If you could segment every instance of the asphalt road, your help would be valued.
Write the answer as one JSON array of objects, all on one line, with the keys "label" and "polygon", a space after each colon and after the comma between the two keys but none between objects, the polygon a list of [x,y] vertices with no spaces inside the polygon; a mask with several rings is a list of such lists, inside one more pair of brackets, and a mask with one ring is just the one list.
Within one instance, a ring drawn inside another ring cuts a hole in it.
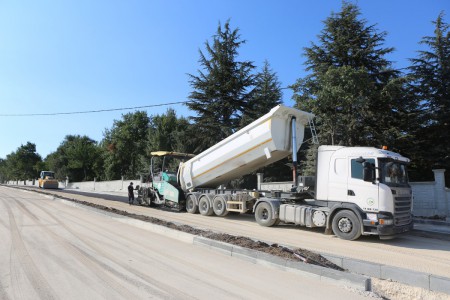
[{"label": "asphalt road", "polygon": [[307,249],[312,251],[345,257],[396,267],[408,269],[419,272],[446,277],[450,277],[450,243],[448,239],[444,239],[425,237],[415,234],[404,234],[393,240],[381,240],[376,236],[367,236],[354,241],[348,241],[342,240],[332,235],[323,235],[323,229],[316,229],[287,225],[282,225],[268,228],[258,225],[255,221],[253,215],[247,214],[242,215],[236,214],[230,214],[225,217],[207,217],[197,214],[179,213],[140,206],[130,206],[126,203],[127,199],[123,194],[111,195],[107,194],[79,192],[59,190],[46,190],[45,192],[57,194],[65,197],[73,198],[148,216],[210,230],[249,237],[263,241]]},{"label": "asphalt road", "polygon": [[[295,274],[246,262],[197,246],[191,245],[115,221],[102,214],[64,204],[60,201],[34,193],[0,186],[0,299],[192,299],[328,299],[362,299],[364,296],[342,288]],[[111,202],[127,207],[123,202]],[[151,209],[133,206],[132,209]]]}]

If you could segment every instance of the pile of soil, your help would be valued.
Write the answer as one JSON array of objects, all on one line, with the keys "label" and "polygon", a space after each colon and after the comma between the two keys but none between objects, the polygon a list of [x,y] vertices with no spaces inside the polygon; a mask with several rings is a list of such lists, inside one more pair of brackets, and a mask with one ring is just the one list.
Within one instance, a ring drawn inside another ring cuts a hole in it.
[{"label": "pile of soil", "polygon": [[52,195],[55,197],[88,206],[120,215],[125,216],[154,224],[164,226],[176,230],[222,242],[231,244],[253,250],[259,251],[294,261],[300,261],[311,264],[342,271],[346,271],[344,269],[331,262],[319,254],[301,248],[291,249],[275,244],[268,244],[264,242],[251,239],[247,237],[239,236],[234,236],[229,234],[221,233],[195,228],[191,226],[182,224],[177,224],[148,216],[136,214],[106,206],[96,204],[89,202],[83,201],[56,195]]}]

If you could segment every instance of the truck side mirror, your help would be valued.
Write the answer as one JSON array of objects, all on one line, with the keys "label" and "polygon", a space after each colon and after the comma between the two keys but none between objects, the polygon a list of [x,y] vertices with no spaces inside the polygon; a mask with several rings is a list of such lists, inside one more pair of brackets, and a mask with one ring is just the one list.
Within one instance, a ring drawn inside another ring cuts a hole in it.
[{"label": "truck side mirror", "polygon": [[357,164],[358,163],[361,163],[362,164],[366,162],[366,160],[362,157],[360,157],[356,159]]},{"label": "truck side mirror", "polygon": [[374,182],[375,178],[375,169],[372,163],[367,162],[363,162],[363,180],[367,182]]}]

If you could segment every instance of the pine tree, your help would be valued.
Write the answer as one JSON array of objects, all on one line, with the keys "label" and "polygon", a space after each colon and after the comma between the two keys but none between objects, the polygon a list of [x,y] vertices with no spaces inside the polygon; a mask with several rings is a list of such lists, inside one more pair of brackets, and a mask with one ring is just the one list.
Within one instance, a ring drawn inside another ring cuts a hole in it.
[{"label": "pine tree", "polygon": [[316,121],[321,143],[338,144],[349,146],[364,145],[380,146],[386,143],[393,144],[404,134],[402,129],[405,97],[398,97],[405,88],[405,81],[398,77],[399,73],[392,69],[391,62],[384,57],[393,51],[393,48],[383,47],[386,33],[377,31],[374,25],[368,26],[366,21],[360,18],[359,8],[353,4],[344,2],[341,12],[333,14],[324,21],[324,28],[318,37],[318,44],[312,43],[311,47],[304,48],[306,59],[306,70],[312,72],[307,76],[297,81],[292,87],[294,91],[294,99],[300,109],[313,112],[317,117]]},{"label": "pine tree", "polygon": [[[241,120],[241,127],[244,127],[270,111],[274,107],[282,103],[281,83],[279,82],[277,74],[272,70],[268,61],[266,60],[260,72],[256,74],[255,81],[255,86],[251,97],[249,101],[249,109],[245,112]],[[256,187],[256,173],[264,173],[265,181],[274,181],[289,180],[291,179],[289,169],[286,165],[288,159],[284,159],[242,177],[242,178],[231,181],[231,187],[253,189]],[[284,173],[288,176],[283,177]]]},{"label": "pine tree", "polygon": [[212,44],[206,42],[206,48],[207,56],[200,50],[200,63],[203,69],[198,71],[198,75],[189,74],[190,78],[190,84],[194,90],[189,97],[191,101],[186,105],[198,115],[191,118],[194,123],[197,151],[201,151],[213,145],[233,133],[239,128],[242,115],[248,108],[248,103],[252,94],[251,89],[254,83],[254,76],[252,72],[254,68],[253,63],[249,61],[238,61],[238,49],[246,41],[240,39],[239,29],[232,30],[228,20],[223,27],[219,24],[216,35],[213,36]]},{"label": "pine tree", "polygon": [[[413,82],[413,91],[421,104],[422,113],[420,116],[420,123],[415,133],[417,138],[415,146],[412,150],[414,158],[416,162],[417,169],[421,170],[422,176],[425,170],[431,175],[431,168],[446,168],[447,185],[450,180],[450,29],[450,25],[444,22],[444,14],[442,11],[434,22],[435,25],[434,36],[424,36],[420,43],[428,47],[428,50],[418,51],[418,58],[411,59],[412,65],[410,69]],[[418,178],[416,179],[428,179],[430,178]]]},{"label": "pine tree", "polygon": [[274,107],[282,103],[281,83],[279,82],[277,74],[272,70],[268,61],[266,60],[262,69],[255,77],[255,87],[253,90],[252,96],[249,100],[249,105],[250,109],[245,112],[241,122],[241,127],[243,127],[270,111]]}]

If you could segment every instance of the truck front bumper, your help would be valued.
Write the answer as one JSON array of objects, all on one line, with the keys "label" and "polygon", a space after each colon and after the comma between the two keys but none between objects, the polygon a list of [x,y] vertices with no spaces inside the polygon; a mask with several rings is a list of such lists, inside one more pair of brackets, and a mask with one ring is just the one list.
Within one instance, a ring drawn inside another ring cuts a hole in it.
[{"label": "truck front bumper", "polygon": [[364,225],[366,228],[370,228],[370,232],[373,234],[379,235],[380,237],[381,238],[386,237],[384,238],[392,237],[396,235],[404,233],[412,230],[414,225],[412,221],[408,224],[402,225],[403,226],[387,225],[374,225],[370,224],[370,221],[366,220],[364,220]]},{"label": "truck front bumper", "polygon": [[400,226],[390,225],[379,225],[377,226],[377,230],[381,238],[383,236],[388,236],[395,235],[407,232],[412,230],[413,228],[413,223],[412,221],[408,224]]}]

